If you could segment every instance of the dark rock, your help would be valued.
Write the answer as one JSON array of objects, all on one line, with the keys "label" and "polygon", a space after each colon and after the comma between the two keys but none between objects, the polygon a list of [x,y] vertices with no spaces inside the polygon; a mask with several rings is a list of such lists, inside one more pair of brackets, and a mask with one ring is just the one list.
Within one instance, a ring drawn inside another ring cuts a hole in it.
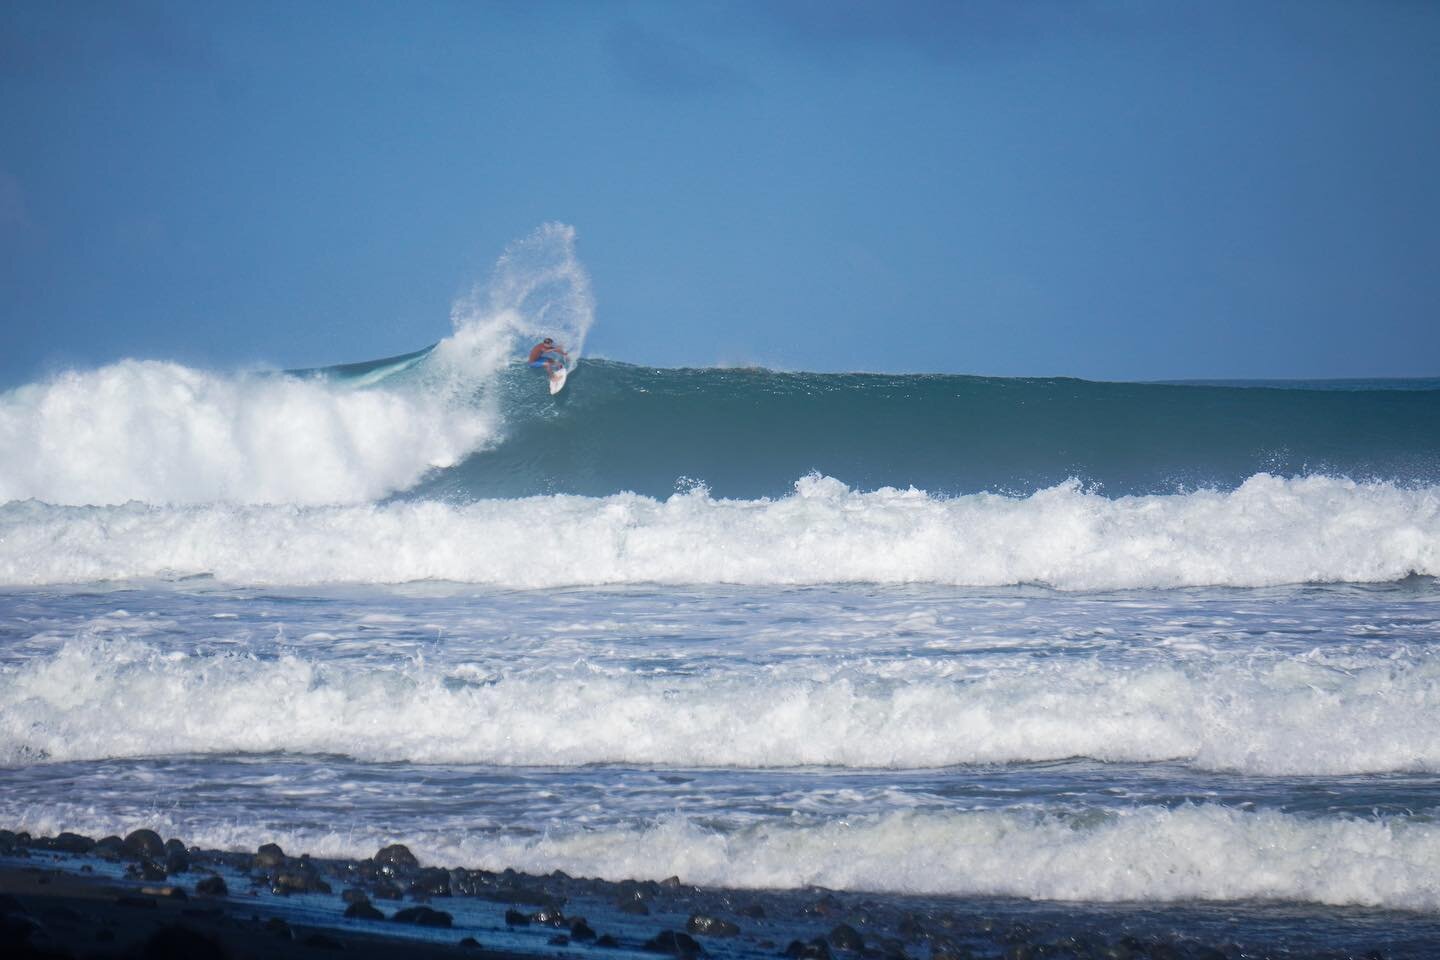
[{"label": "dark rock", "polygon": [[76,854],[83,854],[88,852],[95,846],[95,842],[92,838],[69,832],[62,832],[50,843],[50,848],[57,851]]},{"label": "dark rock", "polygon": [[401,910],[394,914],[392,921],[428,927],[451,927],[453,923],[452,915],[443,911],[437,911],[425,906],[418,906]]},{"label": "dark rock", "polygon": [[849,951],[860,951],[864,949],[864,942],[862,937],[853,927],[842,923],[833,928],[829,935],[829,943],[837,949]]},{"label": "dark rock", "polygon": [[350,904],[344,912],[344,916],[349,919],[384,920],[386,916],[368,901],[358,901]]},{"label": "dark rock", "polygon": [[611,934],[601,934],[595,942],[595,947],[614,948],[619,947],[619,942]]},{"label": "dark rock", "polygon": [[338,940],[324,933],[317,932],[309,935],[303,942],[305,946],[313,948],[336,950],[343,950],[343,944]]},{"label": "dark rock", "polygon": [[402,900],[404,895],[402,890],[395,884],[386,880],[382,880],[375,883],[371,891],[375,898],[381,900]]},{"label": "dark rock", "polygon": [[740,915],[755,919],[763,919],[767,916],[764,907],[757,903],[753,903],[741,908],[737,911]]},{"label": "dark rock", "polygon": [[363,890],[351,887],[343,891],[341,895],[342,902],[348,904],[364,902],[369,903],[369,898]]},{"label": "dark rock", "polygon": [[283,851],[277,844],[269,843],[260,846],[254,859],[254,865],[260,869],[269,869],[284,866],[286,862],[286,857]]},{"label": "dark rock", "polygon": [[145,943],[138,955],[155,960],[223,960],[227,954],[218,940],[185,926],[167,925],[154,933]]},{"label": "dark rock", "polygon": [[679,957],[694,957],[703,952],[700,944],[687,934],[666,930],[642,944],[642,949],[646,951],[671,955]]},{"label": "dark rock", "polygon": [[557,908],[550,907],[542,909],[530,915],[530,921],[536,924],[559,927],[564,925],[566,921],[563,912]]},{"label": "dark rock", "polygon": [[195,889],[197,894],[207,896],[228,896],[228,889],[225,881],[222,877],[212,875],[201,879],[196,885]]},{"label": "dark rock", "polygon": [[172,838],[164,842],[164,848],[167,855],[173,853],[186,853],[187,851],[184,843],[178,839]]},{"label": "dark rock", "polygon": [[163,859],[164,853],[164,843],[156,832],[146,829],[139,829],[127,835],[122,842],[122,850],[125,855],[135,858]]},{"label": "dark rock", "polygon": [[695,914],[690,917],[686,925],[686,931],[692,934],[716,937],[731,937],[737,935],[740,931],[738,925],[724,919],[707,915]]},{"label": "dark rock", "polygon": [[480,948],[481,945],[474,937],[468,936],[459,940],[459,946],[463,948],[472,949]]},{"label": "dark rock", "polygon": [[410,871],[418,868],[418,861],[405,845],[394,844],[385,847],[378,851],[374,858],[375,863],[384,873],[392,874],[398,871]]},{"label": "dark rock", "polygon": [[93,856],[110,861],[122,859],[124,855],[124,841],[117,836],[102,837],[89,852]]},{"label": "dark rock", "polygon": [[272,890],[278,893],[304,893],[308,892],[327,893],[332,892],[329,884],[318,876],[313,869],[306,870],[302,869],[281,870],[276,873],[273,883]]},{"label": "dark rock", "polygon": [[288,923],[283,919],[276,917],[272,917],[263,924],[263,929],[269,933],[280,939],[290,940],[294,940],[294,934]]},{"label": "dark rock", "polygon": [[504,920],[507,925],[512,926],[528,926],[531,921],[529,916],[513,909],[507,909],[504,915]]},{"label": "dark rock", "polygon": [[569,944],[570,940],[568,936],[562,934],[558,934],[550,937],[547,941],[549,945],[560,946],[564,946]]},{"label": "dark rock", "polygon": [[828,943],[822,938],[816,938],[807,943],[796,940],[789,944],[783,954],[791,960],[831,960],[831,953]]},{"label": "dark rock", "polygon": [[188,872],[190,865],[190,859],[188,853],[182,849],[168,851],[164,861],[165,870],[171,874]]},{"label": "dark rock", "polygon": [[583,918],[575,918],[570,923],[570,936],[572,940],[583,942],[590,941],[596,939],[596,933]]},{"label": "dark rock", "polygon": [[153,882],[158,881],[163,881],[168,875],[164,867],[153,861],[148,859],[143,859],[139,866],[140,874],[144,880]]},{"label": "dark rock", "polygon": [[448,871],[438,868],[425,868],[420,871],[418,875],[412,882],[410,888],[412,894],[417,892],[432,896],[451,897],[450,875]]},{"label": "dark rock", "polygon": [[838,899],[827,893],[820,900],[806,908],[802,908],[802,913],[823,916],[833,916],[843,913],[845,909]]},{"label": "dark rock", "polygon": [[648,907],[643,901],[630,899],[624,899],[616,903],[616,908],[622,913],[636,915],[649,915],[650,911]]},{"label": "dark rock", "polygon": [[660,886],[668,888],[677,888],[681,886],[681,882],[677,876],[670,876],[661,881],[660,882]]}]

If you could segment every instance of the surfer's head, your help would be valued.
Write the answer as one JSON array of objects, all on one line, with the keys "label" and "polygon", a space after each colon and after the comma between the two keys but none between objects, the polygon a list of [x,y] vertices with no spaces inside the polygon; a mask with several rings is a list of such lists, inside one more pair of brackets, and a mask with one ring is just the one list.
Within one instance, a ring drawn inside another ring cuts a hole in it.
[{"label": "surfer's head", "polygon": [[543,339],[542,343],[546,345],[550,345],[554,342],[552,338],[548,337]]}]

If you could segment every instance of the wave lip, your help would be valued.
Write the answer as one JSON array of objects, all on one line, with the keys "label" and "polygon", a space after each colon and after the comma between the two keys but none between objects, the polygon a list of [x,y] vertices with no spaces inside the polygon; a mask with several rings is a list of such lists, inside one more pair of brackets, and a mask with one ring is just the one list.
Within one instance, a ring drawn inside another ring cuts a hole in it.
[{"label": "wave lip", "polygon": [[[652,676],[590,666],[502,671],[492,676],[477,668],[324,664],[289,654],[273,661],[231,654],[165,654],[139,641],[73,640],[52,654],[0,672],[0,763],[95,760],[120,757],[284,752],[351,756],[362,761],[534,766],[609,763],[724,768],[844,767],[909,769],[1088,757],[1109,762],[1138,763],[1182,760],[1198,769],[1293,776],[1440,770],[1440,664],[1426,654],[1270,662],[1242,653],[1187,664],[1142,666],[1073,660],[990,669],[981,678],[948,677],[940,667],[919,665],[909,676],[845,664],[799,668],[753,667],[680,677]],[[126,713],[124,725],[96,721]]]},{"label": "wave lip", "polygon": [[1381,582],[1440,574],[1440,487],[1411,488],[1319,476],[1288,479],[1259,474],[1236,490],[1107,499],[1070,482],[1021,498],[984,493],[943,500],[913,489],[857,492],[818,474],[800,479],[786,499],[716,500],[701,488],[662,501],[631,494],[595,498],[560,496],[460,505],[422,501],[346,507],[234,506],[71,508],[32,503],[0,506],[0,584],[29,585],[207,575],[238,585],[303,585],[438,580],[522,588],[640,583],[789,585],[864,582],[988,586],[1038,582],[1066,591],[1211,586],[1255,587],[1308,582]]}]

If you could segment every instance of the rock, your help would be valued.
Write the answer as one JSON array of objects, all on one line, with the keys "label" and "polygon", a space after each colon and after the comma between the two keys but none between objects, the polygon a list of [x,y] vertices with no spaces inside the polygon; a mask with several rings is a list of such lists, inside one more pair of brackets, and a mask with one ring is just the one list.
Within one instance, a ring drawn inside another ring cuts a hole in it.
[{"label": "rock", "polygon": [[468,936],[459,940],[459,946],[468,949],[476,949],[481,947],[481,945],[474,937]]},{"label": "rock", "polygon": [[273,892],[280,893],[305,893],[309,892],[326,893],[332,892],[329,884],[318,876],[313,870],[293,869],[276,871],[272,887]]},{"label": "rock", "polygon": [[349,919],[384,920],[386,916],[367,900],[351,903],[344,912],[344,916]]},{"label": "rock", "polygon": [[619,942],[611,934],[601,934],[595,942],[595,946],[606,948],[614,948],[619,947]]},{"label": "rock", "polygon": [[570,921],[570,938],[576,941],[584,942],[596,939],[596,933],[583,918],[577,918]]},{"label": "rock", "polygon": [[183,848],[179,850],[169,850],[166,855],[164,863],[166,872],[171,874],[188,872],[190,865],[190,859],[188,854]]},{"label": "rock", "polygon": [[283,851],[277,844],[268,843],[259,846],[254,862],[256,867],[262,869],[269,869],[286,865],[286,857]]},{"label": "rock", "polygon": [[62,852],[77,854],[84,854],[89,852],[96,844],[92,838],[69,832],[63,832],[52,840],[49,848]]},{"label": "rock", "polygon": [[228,887],[222,877],[212,875],[201,879],[196,885],[195,890],[198,895],[223,897],[228,895]]},{"label": "rock", "polygon": [[681,886],[681,882],[677,876],[670,876],[661,881],[660,882],[660,886],[668,888],[677,888]]},{"label": "rock", "polygon": [[92,856],[111,861],[122,859],[124,855],[124,841],[117,836],[111,835],[103,838],[97,842],[90,852]]},{"label": "rock", "polygon": [[265,922],[263,926],[264,930],[278,938],[288,940],[294,940],[294,934],[288,923],[283,919],[276,917],[272,917]]},{"label": "rock", "polygon": [[649,915],[650,911],[648,907],[643,901],[630,899],[624,899],[616,902],[616,908],[622,913],[636,915]]},{"label": "rock", "polygon": [[737,912],[741,915],[749,918],[758,919],[763,919],[767,916],[764,907],[757,903],[753,903],[741,908]]},{"label": "rock", "polygon": [[507,925],[512,926],[528,926],[531,922],[529,916],[513,909],[507,909],[504,915],[504,920]]},{"label": "rock", "polygon": [[361,889],[352,887],[344,890],[341,895],[342,902],[349,904],[364,902],[369,903],[369,896]]},{"label": "rock", "polygon": [[140,864],[140,873],[143,878],[148,881],[162,881],[166,879],[168,875],[164,867],[153,861],[147,858],[142,860]]},{"label": "rock", "polygon": [[853,927],[842,923],[833,928],[829,935],[829,943],[837,949],[849,951],[860,951],[864,949],[864,942],[862,937]]},{"label": "rock", "polygon": [[371,891],[375,898],[381,900],[391,900],[398,901],[403,899],[404,894],[400,887],[389,881],[385,880],[375,882]]},{"label": "rock", "polygon": [[407,871],[418,869],[418,861],[405,845],[394,844],[385,847],[378,851],[374,858],[375,863],[379,866],[384,873],[392,874],[398,871]]},{"label": "rock", "polygon": [[739,926],[724,919],[706,915],[697,914],[690,917],[686,925],[686,931],[692,934],[716,937],[731,937],[737,935],[740,931]]},{"label": "rock", "polygon": [[428,927],[451,927],[453,923],[453,916],[446,912],[434,910],[424,906],[417,906],[398,911],[392,918],[393,921]]},{"label": "rock", "polygon": [[642,947],[644,951],[673,955],[679,957],[694,957],[704,952],[699,943],[687,934],[666,930],[660,933],[654,938],[645,942]]},{"label": "rock", "polygon": [[135,858],[164,859],[164,843],[157,833],[148,829],[139,829],[127,835],[122,842],[122,850],[125,855]]},{"label": "rock", "polygon": [[783,955],[791,960],[831,960],[831,953],[828,943],[822,938],[816,938],[807,943],[796,940],[791,942],[787,947]]},{"label": "rock", "polygon": [[568,936],[562,934],[558,934],[550,937],[547,941],[549,945],[558,946],[564,946],[569,944],[570,940]]},{"label": "rock", "polygon": [[450,875],[448,871],[438,868],[426,868],[421,870],[416,878],[412,882],[410,887],[412,894],[418,892],[430,896],[451,896]]},{"label": "rock", "polygon": [[530,915],[530,922],[537,924],[558,927],[563,926],[566,922],[563,912],[557,908],[550,907],[542,909]]}]

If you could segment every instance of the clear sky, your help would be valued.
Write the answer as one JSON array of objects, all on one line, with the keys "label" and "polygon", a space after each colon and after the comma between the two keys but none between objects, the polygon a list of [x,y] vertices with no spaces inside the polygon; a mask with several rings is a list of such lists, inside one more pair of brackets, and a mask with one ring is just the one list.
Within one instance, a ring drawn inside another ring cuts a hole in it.
[{"label": "clear sky", "polygon": [[575,225],[600,307],[589,352],[652,365],[758,363],[791,369],[921,371],[1104,378],[1405,376],[1440,374],[1440,4],[1423,0],[896,2],[761,0],[754,2],[177,3],[2,0],[0,17],[0,386],[135,355],[217,367],[315,365],[409,352],[448,333],[450,301],[482,277],[506,243],[553,219]]}]

